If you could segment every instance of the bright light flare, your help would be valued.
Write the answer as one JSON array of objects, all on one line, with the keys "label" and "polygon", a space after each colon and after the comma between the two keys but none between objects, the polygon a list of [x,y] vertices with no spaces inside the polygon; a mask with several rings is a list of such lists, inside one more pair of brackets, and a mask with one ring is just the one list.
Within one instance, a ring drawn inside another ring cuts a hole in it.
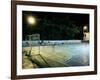
[{"label": "bright light flare", "polygon": [[28,16],[27,20],[29,24],[34,25],[36,24],[36,18],[33,16]]},{"label": "bright light flare", "polygon": [[83,29],[86,30],[87,30],[87,26],[84,26]]}]

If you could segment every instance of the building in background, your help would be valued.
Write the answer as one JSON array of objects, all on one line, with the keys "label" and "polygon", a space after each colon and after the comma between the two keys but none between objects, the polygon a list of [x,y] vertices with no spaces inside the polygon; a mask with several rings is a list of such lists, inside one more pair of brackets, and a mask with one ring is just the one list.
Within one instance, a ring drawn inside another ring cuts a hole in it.
[{"label": "building in background", "polygon": [[89,34],[88,26],[84,26],[83,29],[83,40],[85,41],[89,41],[90,37],[90,32]]}]

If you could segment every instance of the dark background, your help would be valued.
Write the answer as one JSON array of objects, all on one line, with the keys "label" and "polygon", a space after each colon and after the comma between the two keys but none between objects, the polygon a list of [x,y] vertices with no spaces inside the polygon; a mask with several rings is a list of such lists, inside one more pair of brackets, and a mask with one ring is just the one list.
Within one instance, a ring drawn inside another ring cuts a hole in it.
[{"label": "dark background", "polygon": [[[55,13],[51,12],[41,12],[27,11],[23,11],[22,14],[22,30],[23,40],[25,40],[25,38],[27,35],[36,34],[40,34],[40,39],[43,40],[82,40],[83,38],[83,26],[85,25],[89,26],[89,14],[83,14],[67,13],[60,13],[56,12],[58,13],[53,12]],[[30,16],[28,15],[34,16],[36,19],[36,25],[29,25],[27,21],[27,16]],[[88,30],[89,32],[89,28],[88,26]]]}]

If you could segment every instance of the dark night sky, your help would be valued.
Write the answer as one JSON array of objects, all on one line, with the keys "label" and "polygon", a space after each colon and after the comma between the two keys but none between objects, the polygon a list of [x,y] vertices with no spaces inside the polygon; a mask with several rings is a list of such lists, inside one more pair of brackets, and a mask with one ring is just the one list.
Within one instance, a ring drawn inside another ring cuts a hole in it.
[{"label": "dark night sky", "polygon": [[[85,25],[89,26],[89,14],[83,14],[67,13],[61,13],[45,12],[41,12],[27,11],[23,11],[22,13],[23,17],[22,15],[22,20],[23,24],[22,22],[23,30],[22,28],[23,32],[22,34],[23,36],[23,40],[25,40],[26,35],[37,34],[37,33],[40,34],[40,39],[43,40],[67,40],[78,39],[82,39],[83,37],[83,26]],[[34,25],[29,25],[27,21],[27,16],[31,16],[30,15],[35,17],[36,19],[36,24]]]}]

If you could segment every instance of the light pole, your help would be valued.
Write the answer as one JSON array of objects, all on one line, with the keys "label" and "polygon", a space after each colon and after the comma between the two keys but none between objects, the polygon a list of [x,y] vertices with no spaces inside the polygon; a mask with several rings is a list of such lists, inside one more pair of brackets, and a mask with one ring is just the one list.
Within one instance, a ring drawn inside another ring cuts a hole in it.
[{"label": "light pole", "polygon": [[87,26],[83,26],[83,39],[86,40],[88,29],[88,27]]},{"label": "light pole", "polygon": [[[36,25],[36,18],[33,16],[28,16],[27,19],[28,24],[32,25],[32,26]],[[35,54],[39,55],[46,64],[47,65],[49,66],[47,62],[40,53],[40,47],[41,43],[40,45],[40,39],[38,39],[39,43],[38,42],[39,46],[39,53],[37,54],[36,52]],[[30,47],[29,56],[31,57],[32,45],[32,40],[30,35]],[[40,38],[40,37],[39,36],[39,38]]]},{"label": "light pole", "polygon": [[36,18],[33,16],[28,16],[27,19],[28,24],[33,25],[37,24],[36,23]]},{"label": "light pole", "polygon": [[87,31],[87,26],[84,26],[83,28],[83,32]]},{"label": "light pole", "polygon": [[[36,18],[35,17],[30,15],[31,16],[27,16],[27,20],[28,24],[34,26],[36,23]],[[31,56],[32,46],[32,41],[31,36],[29,36],[30,46],[29,56]]]}]

